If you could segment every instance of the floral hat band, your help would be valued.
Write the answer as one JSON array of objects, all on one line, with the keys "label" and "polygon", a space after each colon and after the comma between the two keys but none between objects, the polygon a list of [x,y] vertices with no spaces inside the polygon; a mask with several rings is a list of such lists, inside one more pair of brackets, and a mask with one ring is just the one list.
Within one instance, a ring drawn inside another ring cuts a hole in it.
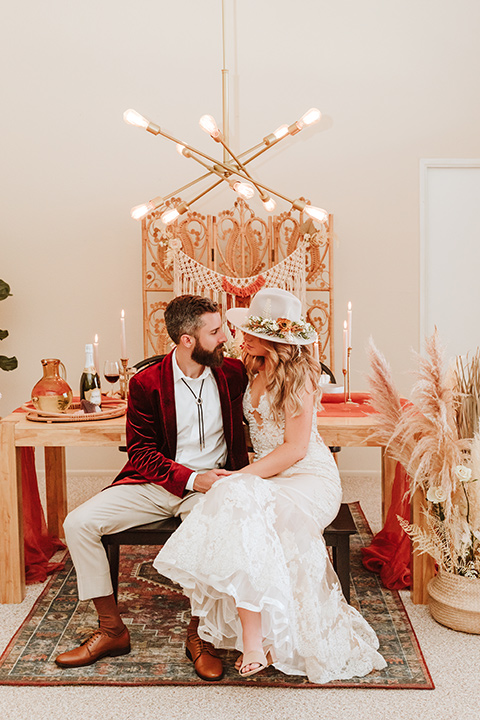
[{"label": "floral hat band", "polygon": [[318,340],[315,328],[301,316],[301,302],[295,295],[279,288],[267,288],[259,291],[252,300],[249,308],[230,308],[226,314],[227,320],[242,331],[260,338],[276,342],[287,344],[308,345]]}]

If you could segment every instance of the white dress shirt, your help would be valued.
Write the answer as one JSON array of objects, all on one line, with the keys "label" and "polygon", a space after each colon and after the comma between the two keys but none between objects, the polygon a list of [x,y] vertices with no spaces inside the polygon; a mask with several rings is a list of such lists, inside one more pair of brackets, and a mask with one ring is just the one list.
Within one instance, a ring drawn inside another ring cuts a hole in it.
[{"label": "white dress shirt", "polygon": [[[176,414],[177,434],[177,443],[175,461],[189,468],[194,471],[187,482],[186,490],[193,490],[193,484],[197,473],[214,468],[224,467],[227,456],[227,449],[224,433],[220,399],[217,383],[210,368],[206,367],[203,373],[197,378],[192,378],[184,375],[177,362],[175,349],[172,358]],[[198,397],[202,384],[204,380],[202,392],[205,445],[204,449],[200,448],[199,425],[197,404],[191,391]]]}]

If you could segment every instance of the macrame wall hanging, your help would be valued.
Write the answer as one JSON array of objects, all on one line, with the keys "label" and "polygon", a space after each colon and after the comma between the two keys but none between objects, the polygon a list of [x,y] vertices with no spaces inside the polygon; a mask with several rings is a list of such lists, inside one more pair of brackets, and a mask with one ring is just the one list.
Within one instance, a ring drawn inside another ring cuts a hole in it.
[{"label": "macrame wall hanging", "polygon": [[[249,305],[251,297],[262,287],[276,286],[291,291],[301,300],[306,318],[316,328],[319,338],[319,357],[333,369],[333,259],[332,255],[333,217],[329,215],[329,223],[317,231],[311,221],[301,215],[299,220],[289,212],[264,219],[255,215],[244,200],[238,199],[231,210],[226,210],[214,216],[190,212],[166,228],[160,220],[158,212],[152,212],[142,222],[143,254],[144,348],[145,356],[167,352],[172,347],[163,320],[163,311],[172,297],[187,293],[209,296],[219,302],[223,315],[228,307]],[[173,207],[181,201],[178,197],[170,201]]]}]

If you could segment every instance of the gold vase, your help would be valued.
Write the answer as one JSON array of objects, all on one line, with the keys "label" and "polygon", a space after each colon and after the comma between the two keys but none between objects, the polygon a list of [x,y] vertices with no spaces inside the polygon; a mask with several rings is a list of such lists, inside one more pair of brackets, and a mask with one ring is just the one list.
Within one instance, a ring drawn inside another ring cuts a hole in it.
[{"label": "gold vase", "polygon": [[[65,379],[66,372],[65,367],[61,361],[57,359],[42,359],[41,361],[43,368],[43,376],[36,384],[32,390],[31,397],[32,402],[36,409],[45,412],[65,412],[72,402],[73,394],[71,389]],[[60,368],[62,368],[64,376],[63,378],[60,373]]]},{"label": "gold vase", "polygon": [[429,606],[431,614],[437,622],[454,630],[476,634],[480,634],[480,579],[474,578],[469,578],[439,570],[438,574],[428,583]]}]

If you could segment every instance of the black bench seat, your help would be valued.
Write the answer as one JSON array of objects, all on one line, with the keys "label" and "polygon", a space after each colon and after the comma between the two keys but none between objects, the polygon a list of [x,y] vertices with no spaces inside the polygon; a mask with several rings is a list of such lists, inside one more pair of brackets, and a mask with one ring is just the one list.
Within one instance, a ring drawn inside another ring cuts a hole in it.
[{"label": "black bench seat", "polygon": [[[120,545],[146,545],[159,546],[164,544],[181,523],[180,518],[172,517],[162,520],[156,521],[119,532],[102,536],[102,542],[106,550],[110,567],[110,571],[115,598],[117,599],[120,551]],[[355,534],[357,530],[348,504],[342,503],[336,518],[324,531],[324,537],[327,547],[332,547],[332,560],[334,568],[339,578],[343,593],[347,601],[350,602],[350,535]]]}]

